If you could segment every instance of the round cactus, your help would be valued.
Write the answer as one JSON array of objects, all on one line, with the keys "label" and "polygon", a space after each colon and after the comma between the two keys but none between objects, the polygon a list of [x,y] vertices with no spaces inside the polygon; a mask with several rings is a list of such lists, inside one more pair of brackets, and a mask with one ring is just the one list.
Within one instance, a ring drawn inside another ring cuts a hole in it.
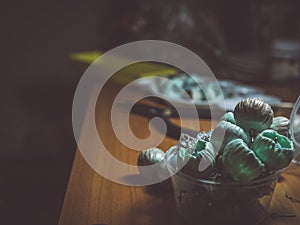
[{"label": "round cactus", "polygon": [[288,165],[293,158],[294,154],[294,150],[293,143],[291,140],[284,136],[279,134],[274,130],[268,129],[259,134],[254,141],[252,148],[255,153],[260,160],[266,164],[270,169],[274,170],[278,170],[282,169]]},{"label": "round cactus", "polygon": [[239,102],[236,106],[234,110],[234,117],[238,126],[242,127],[245,131],[250,132],[248,131],[255,130],[257,134],[264,130],[270,128],[271,125],[273,120],[274,114],[272,109],[270,105],[256,98],[249,98]]},{"label": "round cactus", "polygon": [[225,148],[222,157],[222,161],[223,167],[231,176],[235,180],[241,182],[248,182],[254,179],[260,175],[264,168],[264,164],[260,160],[254,153],[253,151],[249,149],[246,143],[241,139],[236,139],[228,143]]},{"label": "round cactus", "polygon": [[235,139],[240,138],[248,144],[249,142],[249,137],[242,128],[236,125],[226,121],[220,121],[214,129],[212,133],[211,140],[211,142],[216,150],[220,153],[222,153],[225,147],[230,141]]}]

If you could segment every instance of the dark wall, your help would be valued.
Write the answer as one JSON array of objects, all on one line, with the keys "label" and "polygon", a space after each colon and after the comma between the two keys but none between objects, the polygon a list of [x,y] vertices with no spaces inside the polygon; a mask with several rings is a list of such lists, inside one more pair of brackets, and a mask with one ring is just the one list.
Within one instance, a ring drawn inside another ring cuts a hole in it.
[{"label": "dark wall", "polygon": [[1,2],[0,23],[1,34],[0,99],[2,104],[0,112],[1,124],[0,132],[1,138],[0,163],[0,217],[3,224],[46,224],[52,225],[57,224],[76,146],[73,136],[71,120],[72,101],[76,86],[86,66],[71,61],[69,55],[75,52],[99,49],[103,34],[99,34],[99,15],[101,11],[99,2],[87,0],[83,1],[44,1],[30,0],[28,1],[13,1]]},{"label": "dark wall", "polygon": [[69,55],[75,52],[99,48],[101,37],[98,32],[98,10],[98,4],[94,1],[30,1],[11,2],[2,9],[5,15],[1,21],[3,23],[1,35],[2,67],[3,72],[1,76],[2,97],[6,106],[1,111],[3,120],[5,148],[0,154],[7,156],[12,155],[29,157],[29,155],[42,156],[47,155],[55,158],[62,153],[62,148],[71,148],[63,144],[66,140],[71,141],[71,107],[74,90],[83,70],[70,60]]}]

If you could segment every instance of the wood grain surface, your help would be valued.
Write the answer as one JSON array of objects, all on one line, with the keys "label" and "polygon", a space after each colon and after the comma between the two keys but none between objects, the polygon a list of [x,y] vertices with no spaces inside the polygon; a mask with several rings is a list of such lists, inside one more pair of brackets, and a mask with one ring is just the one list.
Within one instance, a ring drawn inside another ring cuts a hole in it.
[{"label": "wood grain surface", "polygon": [[[163,193],[152,187],[136,187],[121,185],[106,179],[95,172],[86,162],[79,151],[77,150],[72,169],[63,207],[60,218],[59,225],[91,225],[96,224],[119,225],[163,225],[170,224],[174,225],[185,224],[178,216],[175,209],[175,205],[172,193],[165,192]],[[269,225],[300,225],[300,203],[293,202],[285,197],[286,192],[300,200],[300,166],[290,166],[281,176],[275,190],[270,208],[270,213],[295,213],[297,217],[287,218],[270,218],[263,223]],[[131,150],[119,142],[114,133],[110,121],[110,108],[116,93],[118,93],[120,87],[113,85],[108,85],[99,96],[100,100],[96,107],[96,121],[99,135],[107,148],[114,157],[132,165],[136,165],[137,159],[139,152]],[[139,138],[146,138],[149,134],[148,125],[149,119],[135,115],[130,115],[130,121],[131,129]],[[177,143],[177,141],[169,138],[165,138],[159,147],[166,150],[171,146]],[[208,120],[201,120],[200,123],[201,130],[208,131],[215,123]],[[195,125],[195,121],[189,121],[191,129]]]}]

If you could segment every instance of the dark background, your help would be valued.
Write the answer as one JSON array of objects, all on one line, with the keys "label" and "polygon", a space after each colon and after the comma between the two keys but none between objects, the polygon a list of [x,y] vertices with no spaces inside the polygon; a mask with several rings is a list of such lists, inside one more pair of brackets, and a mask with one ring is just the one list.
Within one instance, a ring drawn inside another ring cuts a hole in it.
[{"label": "dark background", "polygon": [[[212,1],[126,1],[78,0],[44,1],[31,0],[27,1],[1,1],[1,56],[0,77],[1,88],[0,92],[1,108],[0,193],[0,224],[37,224],[50,225],[57,224],[76,146],[73,136],[71,120],[72,98],[79,80],[87,66],[70,60],[70,53],[82,51],[97,50],[105,51],[127,42],[142,39],[162,39],[176,42],[190,48],[205,58],[214,71],[222,71],[223,56],[260,49],[267,49],[273,38],[300,38],[299,2],[295,1],[239,1],[235,0],[225,1],[218,0]],[[175,29],[166,30],[166,27],[183,4],[191,18],[198,23],[190,27],[186,24],[178,22]]]}]

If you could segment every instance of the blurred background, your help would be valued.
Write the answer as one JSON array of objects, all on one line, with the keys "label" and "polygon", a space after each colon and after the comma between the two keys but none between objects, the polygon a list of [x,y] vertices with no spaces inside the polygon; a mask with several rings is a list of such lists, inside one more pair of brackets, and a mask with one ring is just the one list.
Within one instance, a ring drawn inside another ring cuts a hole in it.
[{"label": "blurred background", "polygon": [[[26,1],[6,1],[1,4],[1,91],[1,136],[0,165],[0,224],[37,224],[50,225],[57,224],[76,147],[72,132],[71,113],[73,96],[78,82],[88,65],[72,60],[70,56],[74,53],[96,50],[104,52],[121,44],[136,40],[157,39],[175,42],[188,48],[201,56],[220,79],[231,79],[257,86],[264,86],[270,94],[274,94],[288,101],[295,100],[299,93],[300,75],[300,2],[295,0],[280,1],[196,0],[178,1],[147,0],[107,1],[99,0],[45,1],[30,0]],[[273,86],[282,87],[283,92],[272,93]],[[286,96],[295,96],[291,99],[285,99]]]}]

